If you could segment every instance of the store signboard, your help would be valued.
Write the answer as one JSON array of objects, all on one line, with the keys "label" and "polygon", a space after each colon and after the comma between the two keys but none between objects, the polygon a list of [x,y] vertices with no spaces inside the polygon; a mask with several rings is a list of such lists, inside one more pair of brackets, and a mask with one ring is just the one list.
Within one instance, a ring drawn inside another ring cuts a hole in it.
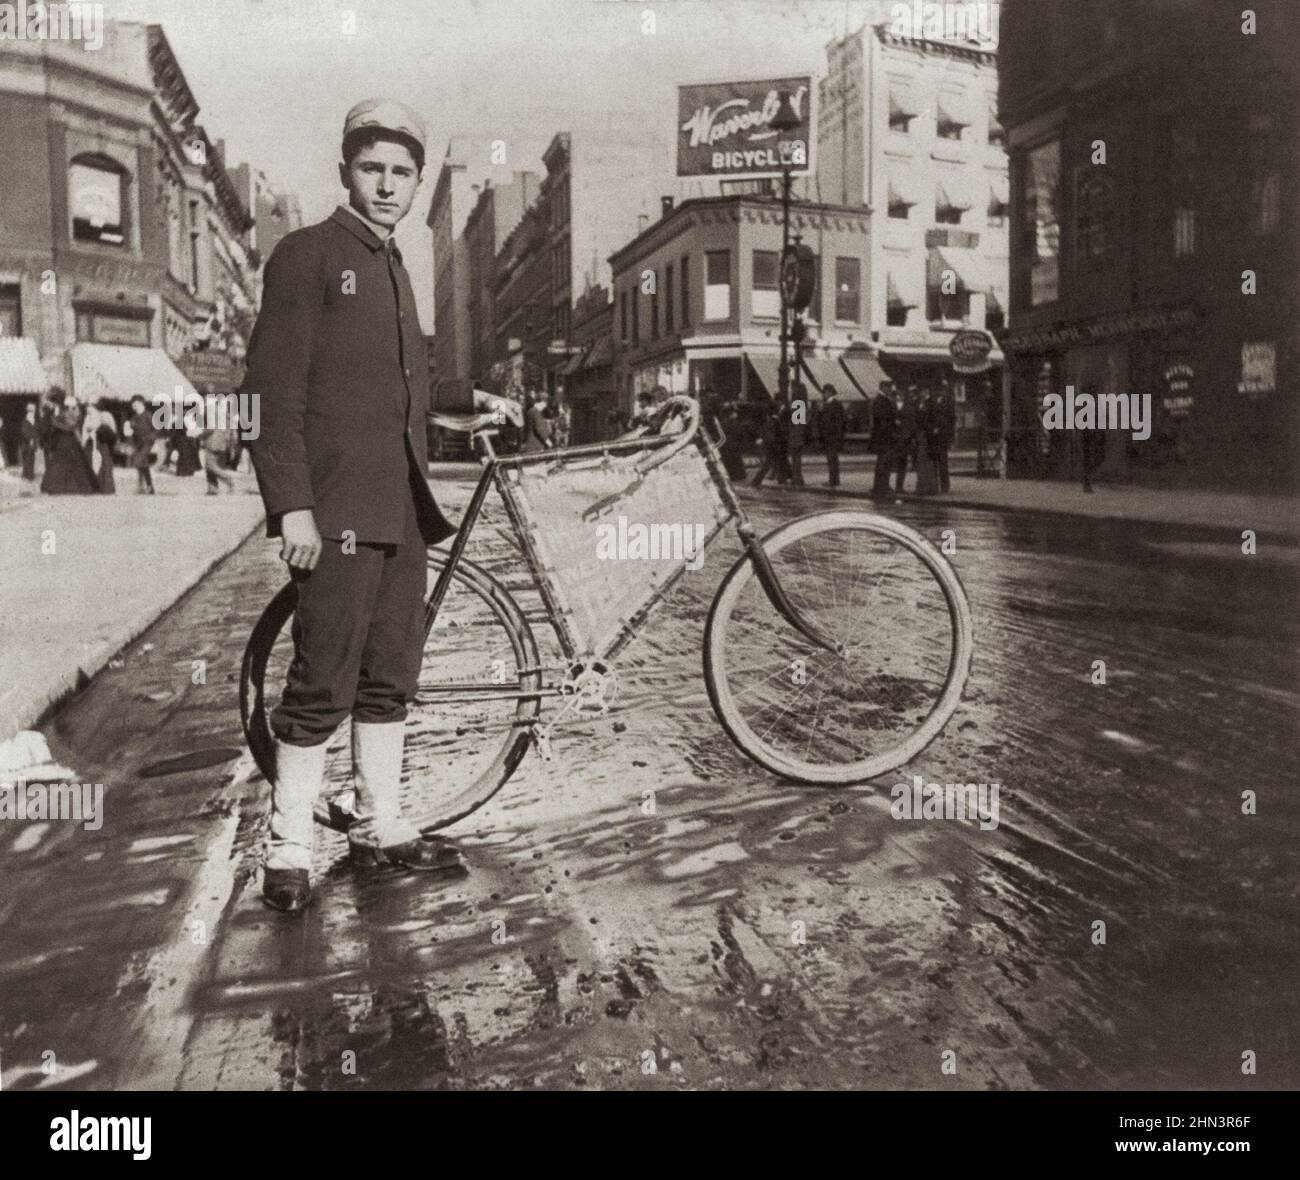
[{"label": "store signboard", "polygon": [[[796,76],[762,80],[713,83],[680,86],[677,131],[677,176],[739,177],[780,174],[787,166],[794,177],[812,173],[812,89],[810,76]],[[769,126],[779,110],[781,92],[787,93],[799,126],[782,133]]]}]

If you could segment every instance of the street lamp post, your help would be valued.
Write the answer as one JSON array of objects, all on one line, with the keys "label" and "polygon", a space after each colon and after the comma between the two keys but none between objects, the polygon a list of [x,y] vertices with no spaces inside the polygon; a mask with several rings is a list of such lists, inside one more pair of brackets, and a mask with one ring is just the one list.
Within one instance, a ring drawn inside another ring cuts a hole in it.
[{"label": "street lamp post", "polygon": [[[786,300],[782,297],[781,304],[780,333],[780,359],[778,377],[779,396],[783,402],[788,402],[790,383],[788,348],[790,340],[790,315]],[[792,172],[793,165],[788,153],[782,151],[782,261],[787,257],[790,245],[790,215]],[[782,90],[779,96],[779,108],[768,126],[780,135],[800,127],[801,122],[792,107],[788,91]]]}]

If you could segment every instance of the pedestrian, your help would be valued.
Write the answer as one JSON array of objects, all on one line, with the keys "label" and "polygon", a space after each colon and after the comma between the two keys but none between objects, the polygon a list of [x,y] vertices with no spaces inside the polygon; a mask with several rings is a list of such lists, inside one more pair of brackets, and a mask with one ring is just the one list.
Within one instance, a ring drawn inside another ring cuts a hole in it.
[{"label": "pedestrian", "polygon": [[184,414],[181,425],[173,433],[173,442],[176,456],[174,470],[177,477],[188,478],[194,475],[202,466],[199,441],[200,432],[193,409]]},{"label": "pedestrian", "polygon": [[873,405],[872,424],[869,446],[876,455],[872,492],[874,498],[888,497],[890,477],[893,469],[898,413],[895,402],[893,382],[882,381]]},{"label": "pedestrian", "polygon": [[896,394],[897,421],[892,456],[892,470],[895,481],[895,491],[900,494],[904,492],[909,461],[915,466],[918,437],[920,392],[917,384],[913,383],[907,387],[906,393]]},{"label": "pedestrian", "polygon": [[97,466],[96,477],[98,491],[102,494],[115,494],[114,467],[114,454],[117,438],[113,416],[101,405],[100,420],[95,432]]},{"label": "pedestrian", "polygon": [[40,429],[37,419],[37,407],[35,402],[28,402],[25,407],[23,420],[20,425],[20,450],[21,474],[23,479],[30,482],[35,480],[36,456],[40,441]]},{"label": "pedestrian", "polygon": [[937,491],[947,494],[950,490],[949,453],[955,432],[955,402],[951,388],[947,381],[941,381],[927,405],[924,430],[929,459],[934,471]]},{"label": "pedestrian", "polygon": [[734,482],[744,482],[747,472],[743,452],[743,439],[744,427],[735,402],[728,400],[722,406],[719,422],[723,435],[723,440],[720,450],[720,455],[729,478]]},{"label": "pedestrian", "polygon": [[548,403],[545,391],[540,389],[535,395],[525,414],[524,425],[524,437],[522,449],[524,453],[534,453],[553,449],[553,419],[547,414]]},{"label": "pedestrian", "polygon": [[774,402],[763,422],[760,441],[763,449],[763,460],[751,481],[751,486],[759,488],[770,471],[775,474],[779,486],[789,483],[792,477],[788,458],[789,420],[790,412],[788,402],[778,398]]},{"label": "pedestrian", "polygon": [[[281,554],[297,587],[293,657],[280,701],[269,716],[277,756],[262,896],[272,908],[297,912],[309,903],[315,803],[323,782],[327,744],[339,724],[351,714],[356,810],[347,835],[354,863],[431,870],[448,865],[447,850],[401,815],[400,792],[407,707],[415,698],[423,655],[427,549],[455,534],[429,490],[426,421],[431,403],[426,347],[410,279],[392,232],[413,203],[425,162],[426,134],[420,118],[400,103],[371,99],[352,107],[345,120],[338,175],[349,196],[325,221],[290,232],[277,244],[265,267],[261,310],[250,342],[244,391],[261,400],[261,431],[250,447],[271,537],[282,538]],[[446,382],[438,410],[504,414],[518,425],[523,422],[514,403],[460,382]],[[339,275],[347,275],[354,294],[339,298]]]},{"label": "pedestrian", "polygon": [[822,445],[827,459],[828,477],[827,486],[838,487],[840,483],[840,473],[839,458],[843,446],[846,430],[845,409],[839,400],[836,387],[829,383],[823,386],[822,393],[824,398],[820,420],[820,430]]},{"label": "pedestrian", "polygon": [[802,459],[807,433],[808,397],[806,388],[801,381],[796,380],[792,388],[789,419],[786,432],[787,440],[786,448],[791,481],[795,487],[802,489],[805,485],[802,470]]},{"label": "pedestrian", "polygon": [[124,426],[131,441],[131,455],[130,462],[137,475],[137,494],[156,494],[152,478],[153,449],[157,434],[144,398],[138,395],[131,399],[132,416]]},{"label": "pedestrian", "polygon": [[210,427],[201,431],[199,441],[202,453],[202,460],[207,484],[206,495],[218,495],[220,486],[224,484],[228,492],[235,492],[235,480],[226,468],[230,447],[229,430]]},{"label": "pedestrian", "polygon": [[1093,480],[1096,473],[1105,461],[1106,437],[1104,430],[1094,429],[1083,429],[1075,432],[1080,436],[1082,465],[1082,488],[1085,493],[1094,493]]},{"label": "pedestrian", "polygon": [[46,494],[91,494],[97,491],[95,474],[80,441],[80,414],[76,405],[68,401],[64,390],[56,387],[49,392],[42,433],[42,444],[47,466],[39,489]]}]

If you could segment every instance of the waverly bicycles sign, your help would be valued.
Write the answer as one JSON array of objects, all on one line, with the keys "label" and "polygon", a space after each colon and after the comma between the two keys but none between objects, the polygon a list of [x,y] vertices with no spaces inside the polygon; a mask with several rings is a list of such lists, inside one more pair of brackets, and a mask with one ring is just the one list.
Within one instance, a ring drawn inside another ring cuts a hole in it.
[{"label": "waverly bicycles sign", "polygon": [[[801,76],[765,80],[701,84],[680,86],[677,143],[677,176],[757,176],[778,174],[787,166],[793,175],[811,174],[811,77]],[[779,109],[781,91],[787,92],[799,126],[782,134],[770,126]]]}]

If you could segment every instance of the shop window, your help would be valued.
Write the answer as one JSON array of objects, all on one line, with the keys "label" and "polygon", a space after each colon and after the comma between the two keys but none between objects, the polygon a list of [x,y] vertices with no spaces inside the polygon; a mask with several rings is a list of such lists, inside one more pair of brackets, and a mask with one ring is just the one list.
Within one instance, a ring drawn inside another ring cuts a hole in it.
[{"label": "shop window", "polygon": [[103,156],[91,155],[75,157],[69,168],[69,199],[72,216],[73,240],[115,246],[125,246],[127,242],[125,214],[127,183],[127,174],[117,163]]},{"label": "shop window", "polygon": [[751,300],[751,314],[756,318],[778,318],[780,313],[779,272],[779,255],[777,251],[755,250],[752,255],[753,263],[753,270]]}]

